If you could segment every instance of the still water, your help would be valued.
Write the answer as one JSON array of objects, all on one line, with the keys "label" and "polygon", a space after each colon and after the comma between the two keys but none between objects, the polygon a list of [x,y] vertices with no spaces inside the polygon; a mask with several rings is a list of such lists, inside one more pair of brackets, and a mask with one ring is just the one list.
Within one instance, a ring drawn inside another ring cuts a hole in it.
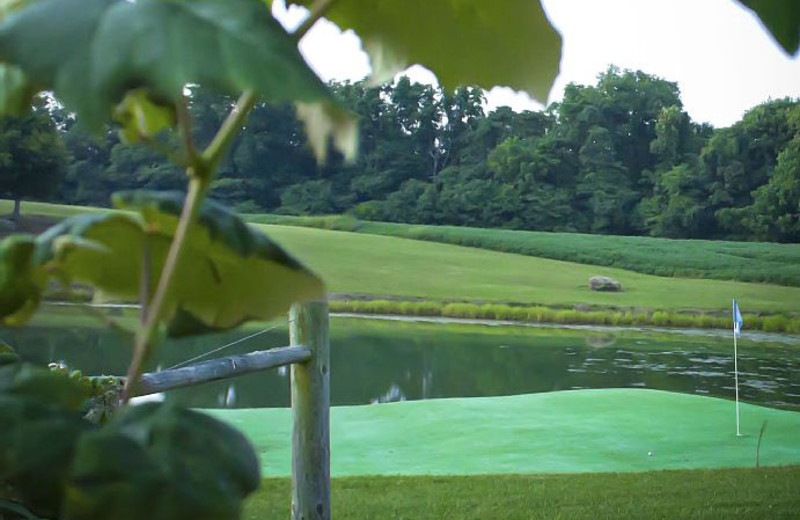
[{"label": "still water", "polygon": [[[331,398],[333,406],[450,397],[494,396],[590,388],[639,387],[728,398],[734,398],[732,340],[724,336],[629,330],[608,331],[430,323],[414,323],[335,317],[331,323]],[[14,346],[23,357],[36,363],[63,362],[88,374],[123,374],[130,355],[130,345],[121,334],[91,325],[92,320],[75,309],[48,309],[25,329],[0,329],[0,338]],[[739,345],[740,392],[743,401],[800,411],[800,338],[744,336]],[[166,398],[196,407],[289,407],[289,376],[285,368],[171,392]],[[167,342],[150,368],[164,369],[265,329],[271,330],[219,352],[222,356],[288,345],[286,324],[262,324],[239,331]]]}]

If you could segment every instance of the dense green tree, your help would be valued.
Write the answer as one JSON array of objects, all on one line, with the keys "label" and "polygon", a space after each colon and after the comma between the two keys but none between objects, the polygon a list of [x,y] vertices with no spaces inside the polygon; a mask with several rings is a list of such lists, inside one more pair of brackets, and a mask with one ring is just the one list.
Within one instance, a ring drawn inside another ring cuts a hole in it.
[{"label": "dense green tree", "polygon": [[410,179],[402,184],[400,189],[390,194],[380,207],[381,218],[385,220],[402,221],[421,224],[434,223],[438,221],[438,192],[433,184],[414,179]]},{"label": "dense green tree", "polygon": [[[611,66],[594,85],[568,85],[563,100],[540,112],[515,112],[505,106],[484,114],[483,91],[468,86],[450,92],[404,79],[376,88],[364,82],[332,83],[332,91],[355,116],[360,130],[360,154],[352,164],[334,152],[323,166],[317,164],[292,105],[258,103],[220,164],[220,174],[211,186],[213,196],[244,212],[273,212],[294,214],[351,213],[359,218],[405,222],[677,237],[797,240],[792,224],[792,195],[796,172],[791,166],[789,149],[800,128],[800,110],[797,100],[775,100],[754,108],[732,127],[718,130],[693,122],[682,106],[676,84],[638,71],[622,71]],[[106,204],[112,191],[135,185],[169,188],[180,186],[182,174],[168,164],[163,153],[125,146],[110,127],[103,136],[91,136],[74,124],[72,116],[51,105],[50,111],[71,156],[61,195],[66,202]],[[194,87],[189,93],[188,106],[196,138],[205,144],[232,104],[232,98]]]},{"label": "dense green tree", "polygon": [[743,213],[745,225],[758,239],[774,241],[791,242],[800,242],[800,136],[798,134],[778,156],[777,164],[768,182],[757,189],[753,195],[754,201],[751,206],[744,208]]},{"label": "dense green tree", "polygon": [[64,124],[60,127],[62,139],[71,157],[59,194],[62,200],[73,204],[103,206],[109,204],[109,196],[114,187],[103,174],[110,163],[111,150],[119,143],[117,132],[109,128],[102,136],[93,136],[88,131],[75,121],[71,114],[63,114]]},{"label": "dense green tree", "polygon": [[623,234],[632,230],[630,216],[636,201],[636,192],[624,166],[619,160],[612,133],[604,127],[594,126],[589,131],[585,141],[578,153],[582,170],[582,177],[576,188],[576,195],[590,218],[590,232],[597,233]]},{"label": "dense green tree", "polygon": [[563,171],[558,157],[553,151],[551,141],[546,139],[530,140],[511,137],[495,148],[490,154],[489,165],[501,187],[494,202],[503,208],[496,212],[502,215],[500,224],[510,227],[537,230],[575,230],[569,222],[572,214],[570,186],[570,179],[568,175],[561,175]]},{"label": "dense green tree", "polygon": [[711,131],[707,125],[695,125],[680,107],[674,105],[662,109],[655,123],[655,136],[649,147],[656,159],[655,170],[643,172],[650,180],[645,184],[651,187],[638,204],[636,214],[643,230],[654,236],[700,238],[708,236],[715,228],[713,212],[708,206],[708,191],[702,170],[698,165],[698,157]]},{"label": "dense green tree", "polygon": [[164,154],[149,147],[131,145],[120,142],[112,147],[109,158],[109,163],[104,172],[104,178],[115,190],[124,189],[133,189],[137,187],[155,190],[172,190],[184,188],[185,182],[185,175],[180,167],[165,160]]},{"label": "dense green tree", "polygon": [[0,193],[14,200],[13,220],[17,221],[20,217],[20,208],[22,199],[27,197],[38,198],[47,198],[55,193],[67,169],[68,152],[46,107],[46,100],[39,99],[28,114],[21,116],[3,116],[0,120]]},{"label": "dense green tree", "polygon": [[461,87],[451,94],[445,91],[441,91],[443,118],[439,140],[442,158],[440,168],[459,165],[463,162],[473,162],[485,158],[486,152],[470,147],[472,134],[476,129],[479,122],[484,116],[483,104],[486,100],[483,92],[479,89],[471,87]]},{"label": "dense green tree", "polygon": [[237,179],[239,192],[224,191],[221,185],[216,185],[212,194],[233,205],[247,202],[266,211],[276,211],[281,205],[281,193],[286,187],[318,178],[319,171],[301,126],[292,107],[288,105],[270,105],[261,102],[253,110],[241,135],[233,145],[228,160],[221,166],[220,179]]},{"label": "dense green tree", "polygon": [[645,225],[651,235],[675,238],[705,238],[714,227],[714,214],[707,201],[707,186],[696,165],[681,163],[666,171],[660,171],[655,184],[653,196],[643,199],[639,207],[639,213],[645,220]]},{"label": "dense green tree", "polygon": [[768,182],[777,163],[779,154],[800,131],[800,116],[800,103],[787,99],[766,102],[748,111],[741,121],[729,128],[716,131],[700,154],[709,192],[709,205],[715,214],[718,228],[715,235],[746,239],[751,217],[741,209],[753,205],[756,190]]}]

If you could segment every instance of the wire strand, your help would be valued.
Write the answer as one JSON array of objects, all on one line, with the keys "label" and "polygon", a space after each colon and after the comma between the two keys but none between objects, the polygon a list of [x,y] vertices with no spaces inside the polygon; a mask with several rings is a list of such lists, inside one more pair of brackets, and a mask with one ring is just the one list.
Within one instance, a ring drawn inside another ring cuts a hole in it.
[{"label": "wire strand", "polygon": [[243,342],[252,338],[273,330],[277,328],[280,324],[277,324],[260,331],[217,348],[167,368],[164,370],[169,370],[181,367],[190,363],[198,360]]}]

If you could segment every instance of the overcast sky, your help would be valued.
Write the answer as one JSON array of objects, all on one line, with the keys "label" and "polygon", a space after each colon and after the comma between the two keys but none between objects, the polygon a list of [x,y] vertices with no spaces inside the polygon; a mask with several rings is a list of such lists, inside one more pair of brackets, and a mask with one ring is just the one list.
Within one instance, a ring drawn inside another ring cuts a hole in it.
[{"label": "overcast sky", "polygon": [[[567,83],[594,84],[598,75],[613,63],[621,68],[638,69],[678,83],[685,108],[695,121],[712,123],[716,127],[728,126],[740,119],[746,110],[764,101],[787,96],[800,97],[800,58],[790,58],[763,29],[755,16],[731,0],[542,0],[552,23],[564,37],[561,71],[548,101],[559,101]],[[341,33],[335,25],[322,20],[307,34],[301,45],[301,52],[324,80],[359,80],[369,73],[369,60],[361,50],[358,38],[351,32]],[[517,110],[543,108],[523,94],[497,88],[489,94],[489,108],[507,104]],[[281,1],[275,1],[273,11],[286,27],[293,28],[305,17],[305,11],[294,6],[287,12]],[[417,82],[435,82],[435,76],[418,66],[406,72]]]}]

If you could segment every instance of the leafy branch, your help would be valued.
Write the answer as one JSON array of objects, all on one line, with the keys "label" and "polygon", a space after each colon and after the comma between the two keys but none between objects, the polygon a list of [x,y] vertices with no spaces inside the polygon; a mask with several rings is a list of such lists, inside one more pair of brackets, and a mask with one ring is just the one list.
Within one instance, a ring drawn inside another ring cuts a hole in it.
[{"label": "leafy branch", "polygon": [[[126,383],[122,393],[123,403],[127,403],[134,393],[135,386],[142,373],[144,363],[152,351],[158,327],[163,319],[164,307],[173,285],[176,271],[183,255],[186,239],[196,219],[198,211],[225,151],[232,140],[241,129],[244,121],[254,106],[258,97],[255,91],[247,90],[241,96],[202,154],[198,154],[193,143],[189,113],[185,98],[182,95],[176,106],[178,123],[188,161],[187,174],[189,178],[189,188],[175,234],[154,295],[148,306],[142,308],[143,325],[136,339],[132,359],[127,372]],[[309,16],[293,35],[300,40],[307,32],[324,14],[336,0],[320,0],[314,4]]]}]

